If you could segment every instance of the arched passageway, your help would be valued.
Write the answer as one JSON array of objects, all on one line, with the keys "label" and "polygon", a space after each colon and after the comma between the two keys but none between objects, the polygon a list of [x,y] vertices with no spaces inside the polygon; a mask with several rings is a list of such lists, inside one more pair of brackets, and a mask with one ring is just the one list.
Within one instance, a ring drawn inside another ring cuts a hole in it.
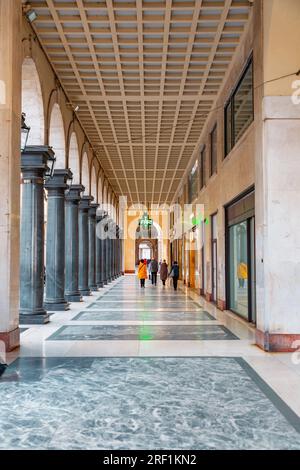
[{"label": "arched passageway", "polygon": [[30,131],[27,145],[43,145],[45,136],[44,109],[43,99],[41,85],[37,69],[33,59],[27,57],[24,61],[22,65],[22,110],[26,115],[26,124],[30,127]]},{"label": "arched passageway", "polygon": [[49,127],[49,143],[50,147],[52,147],[55,154],[56,161],[55,164],[55,169],[62,169],[66,168],[66,146],[64,126],[63,119],[59,104],[55,103],[51,111]]},{"label": "arched passageway", "polygon": [[89,169],[89,165],[88,156],[86,152],[84,152],[82,157],[81,168],[81,182],[85,188],[84,193],[85,195],[89,195],[90,191],[90,182]]},{"label": "arched passageway", "polygon": [[76,134],[74,131],[71,135],[70,139],[69,148],[69,167],[71,170],[73,174],[73,184],[80,184],[79,155],[78,143],[77,139]]},{"label": "arched passageway", "polygon": [[96,175],[96,171],[94,165],[92,165],[91,174],[91,195],[94,199],[94,202],[97,202],[97,186]]}]

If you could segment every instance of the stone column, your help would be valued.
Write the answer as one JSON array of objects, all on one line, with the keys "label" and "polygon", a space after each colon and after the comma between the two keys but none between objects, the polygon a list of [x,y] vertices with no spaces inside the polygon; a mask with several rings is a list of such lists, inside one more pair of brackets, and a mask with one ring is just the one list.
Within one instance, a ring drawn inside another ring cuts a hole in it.
[{"label": "stone column", "polygon": [[111,243],[110,232],[111,220],[109,217],[107,222],[106,229],[105,249],[106,253],[106,275],[107,283],[110,283],[111,281]]},{"label": "stone column", "polygon": [[119,278],[121,275],[121,229],[119,226],[118,235],[118,272]]},{"label": "stone column", "polygon": [[46,263],[46,287],[45,308],[55,310],[67,310],[69,305],[65,297],[65,191],[68,187],[67,182],[72,176],[72,172],[68,169],[56,169],[52,178],[47,181],[45,187],[48,191],[48,207],[47,230]]},{"label": "stone column", "polygon": [[6,0],[0,0],[0,153],[1,193],[0,216],[0,257],[1,261],[0,276],[0,340],[5,346],[8,351],[13,349],[19,345],[19,259],[20,249],[19,244],[20,222],[20,132],[21,98],[21,11],[21,0],[10,2]]},{"label": "stone column", "polygon": [[21,239],[20,278],[20,323],[25,324],[37,324],[49,322],[49,316],[44,308],[44,208],[44,183],[45,173],[49,171],[48,164],[48,159],[54,159],[54,154],[51,148],[44,146],[28,146],[22,154],[21,158],[22,184]]},{"label": "stone column", "polygon": [[254,60],[261,65],[257,70],[256,81],[266,85],[258,87],[255,92],[255,118],[256,122],[255,169],[256,261],[257,324],[256,343],[266,351],[277,352],[297,351],[300,346],[300,291],[299,287],[300,267],[299,219],[300,193],[299,177],[300,173],[300,127],[299,76],[290,76],[274,81],[274,77],[279,77],[299,70],[299,52],[295,46],[300,43],[300,2],[296,0],[287,0],[283,2],[279,0],[264,1],[262,6],[260,1],[254,3],[256,18],[255,25],[260,31],[261,42],[256,48]]},{"label": "stone column", "polygon": [[108,262],[109,272],[108,281],[112,283],[113,277],[113,234],[112,235],[113,229],[113,223],[112,219],[110,219],[108,228],[108,232],[109,236],[108,235],[108,240],[109,252],[108,250],[109,255]]},{"label": "stone column", "polygon": [[112,248],[111,255],[111,279],[113,280],[115,279],[114,266],[115,248],[115,225],[114,221],[112,221],[111,228],[111,250]]},{"label": "stone column", "polygon": [[[103,238],[102,243],[102,266],[103,280],[103,284],[106,285],[108,284],[108,242],[107,238]],[[106,213],[105,220],[105,232],[107,232],[108,228],[108,223],[106,222],[108,219],[108,217]]]},{"label": "stone column", "polygon": [[80,302],[82,299],[78,284],[79,278],[79,226],[78,222],[79,202],[81,198],[81,194],[84,189],[83,185],[72,185],[67,192],[65,198],[66,198],[65,217],[66,228],[65,233],[65,296],[68,301],[73,302]]},{"label": "stone column", "polygon": [[88,214],[90,206],[91,201],[93,201],[93,197],[89,196],[83,196],[79,204],[79,290],[82,296],[87,296],[91,295],[91,291],[89,287],[89,241],[88,218]]},{"label": "stone column", "polygon": [[89,263],[88,280],[88,284],[91,291],[97,291],[98,289],[96,279],[96,215],[98,204],[90,204],[88,212],[88,219],[89,241]]},{"label": "stone column", "polygon": [[97,224],[96,231],[96,283],[98,288],[104,287],[104,273],[103,252],[103,244],[104,242],[102,234],[103,230],[103,221],[108,214],[103,210],[97,211],[96,220]]},{"label": "stone column", "polygon": [[115,265],[116,277],[119,277],[119,227],[120,226],[116,225],[116,254]]},{"label": "stone column", "polygon": [[117,226],[114,222],[113,229],[113,264],[113,278],[115,279],[117,278],[116,271],[116,250],[117,248],[116,243],[117,241],[116,236],[117,230]]},{"label": "stone column", "polygon": [[123,229],[120,229],[119,234],[120,252],[119,258],[120,268],[120,276],[122,276],[123,272],[123,232],[124,234]]}]

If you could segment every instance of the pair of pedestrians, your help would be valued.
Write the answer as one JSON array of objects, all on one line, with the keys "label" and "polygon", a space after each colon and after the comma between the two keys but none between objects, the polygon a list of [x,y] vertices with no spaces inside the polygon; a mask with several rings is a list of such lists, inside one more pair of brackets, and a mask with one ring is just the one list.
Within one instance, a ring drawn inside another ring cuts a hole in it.
[{"label": "pair of pedestrians", "polygon": [[[139,263],[138,270],[138,279],[139,277],[141,283],[141,287],[144,288],[145,286],[145,281],[147,278],[147,260],[145,259],[146,260],[141,259]],[[149,272],[151,276],[151,279],[152,285],[157,285],[157,275],[159,268],[158,262],[153,258],[152,259],[149,265]]]},{"label": "pair of pedestrians", "polygon": [[170,271],[170,273],[168,273],[168,266],[166,262],[166,260],[163,260],[160,267],[160,277],[164,287],[168,277],[172,278],[173,282],[173,286],[175,291],[177,290],[179,275],[179,267],[177,261],[174,261]]},{"label": "pair of pedestrians", "polygon": [[[152,285],[157,285],[157,278],[158,270],[160,273],[160,278],[164,287],[168,276],[173,279],[173,285],[175,292],[177,289],[179,274],[179,267],[177,262],[175,261],[172,266],[170,273],[168,275],[168,266],[165,259],[164,261],[159,263],[153,258],[150,263],[149,267],[149,271],[151,274],[151,279]],[[138,268],[138,277],[141,283],[141,288],[145,288],[145,281],[147,278],[147,260],[140,260]]]}]

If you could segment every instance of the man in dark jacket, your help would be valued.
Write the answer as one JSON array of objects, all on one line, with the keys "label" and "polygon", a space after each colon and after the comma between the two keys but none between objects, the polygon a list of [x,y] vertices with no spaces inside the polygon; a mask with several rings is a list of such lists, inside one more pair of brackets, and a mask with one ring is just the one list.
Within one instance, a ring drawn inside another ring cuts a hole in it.
[{"label": "man in dark jacket", "polygon": [[175,291],[177,290],[177,286],[179,277],[179,267],[177,261],[174,261],[170,274],[170,278],[171,276],[173,279],[173,286]]},{"label": "man in dark jacket", "polygon": [[152,258],[150,266],[151,277],[152,285],[154,284],[156,287],[157,281],[158,263],[154,258]]}]

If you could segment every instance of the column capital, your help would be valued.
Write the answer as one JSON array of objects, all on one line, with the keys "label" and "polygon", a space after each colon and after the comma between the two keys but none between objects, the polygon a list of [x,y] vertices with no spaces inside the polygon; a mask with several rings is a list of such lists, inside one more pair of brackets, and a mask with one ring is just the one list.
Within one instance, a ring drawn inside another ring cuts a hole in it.
[{"label": "column capital", "polygon": [[45,184],[45,188],[49,190],[54,189],[66,189],[70,186],[66,182],[72,178],[72,173],[70,169],[55,169],[52,178],[48,179]]},{"label": "column capital", "polygon": [[97,208],[99,209],[97,209],[96,218],[98,222],[103,220],[104,219],[108,216],[107,212],[105,210]]},{"label": "column capital", "polygon": [[92,196],[82,196],[79,205],[79,209],[82,210],[89,210],[90,206],[90,205],[94,199]]},{"label": "column capital", "polygon": [[99,205],[96,203],[91,203],[89,206],[89,208],[88,213],[89,217],[94,218],[96,218],[97,208],[98,210]]},{"label": "column capital", "polygon": [[82,185],[71,185],[69,188],[69,189],[65,196],[67,201],[79,202],[81,199],[81,194],[84,190],[84,186]]},{"label": "column capital", "polygon": [[45,172],[50,170],[48,164],[48,160],[52,161],[55,160],[54,152],[52,148],[48,146],[27,146],[25,150],[21,154],[21,172],[40,170],[39,171],[44,174]]}]

